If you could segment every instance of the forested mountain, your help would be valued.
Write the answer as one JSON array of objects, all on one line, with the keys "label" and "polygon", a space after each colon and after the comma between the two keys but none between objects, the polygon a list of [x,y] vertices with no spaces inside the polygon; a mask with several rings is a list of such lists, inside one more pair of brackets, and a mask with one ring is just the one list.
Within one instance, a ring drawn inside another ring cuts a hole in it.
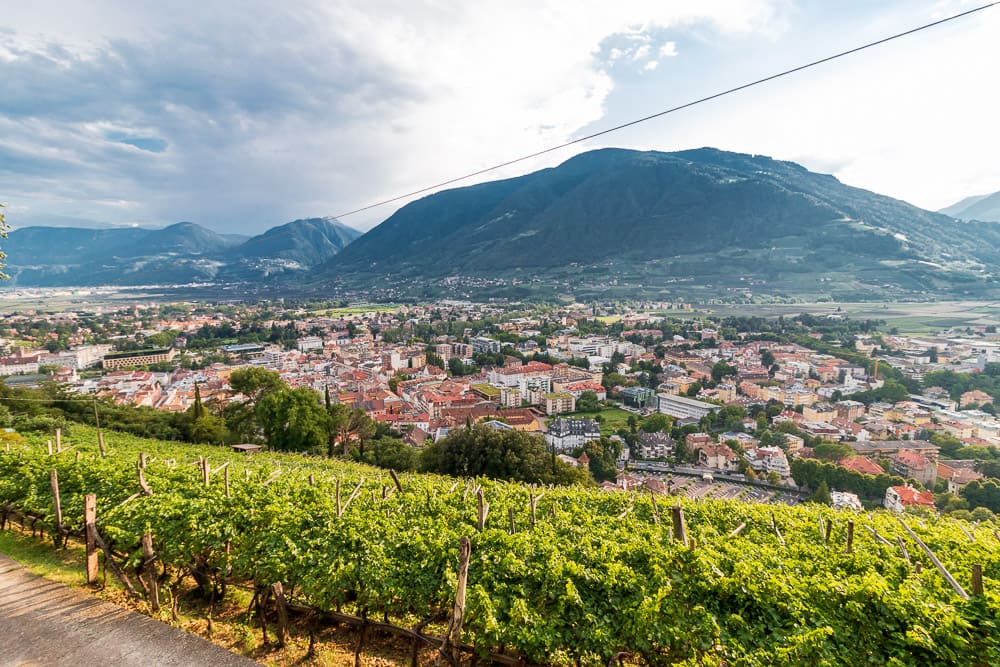
[{"label": "forested mountain", "polygon": [[975,220],[993,222],[1000,222],[1000,191],[991,194],[968,197],[959,202],[940,211],[947,215],[965,220]]},{"label": "forested mountain", "polygon": [[557,167],[514,178],[443,191],[407,205],[324,265],[317,279],[359,283],[382,279],[435,281],[450,276],[506,277],[516,281],[549,280],[569,286],[583,282],[651,287],[683,281],[739,287],[769,285],[763,291],[864,293],[889,289],[901,292],[991,290],[992,271],[999,258],[996,233],[884,196],[842,184],[832,176],[811,172],[795,163],[704,148],[670,153],[604,149],[578,155]]},{"label": "forested mountain", "polygon": [[160,229],[133,228],[91,229],[52,227],[29,227],[11,232],[5,244],[12,286],[183,284],[210,281],[258,281],[263,276],[287,273],[300,273],[332,257],[361,233],[330,218],[313,218],[287,223],[254,237],[218,234],[194,223],[182,222]]}]

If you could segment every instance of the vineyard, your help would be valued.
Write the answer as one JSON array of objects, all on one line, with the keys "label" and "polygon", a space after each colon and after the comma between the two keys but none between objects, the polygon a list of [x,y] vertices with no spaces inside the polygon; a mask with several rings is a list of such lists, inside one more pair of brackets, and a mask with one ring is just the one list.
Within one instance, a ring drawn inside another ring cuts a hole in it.
[{"label": "vineyard", "polygon": [[[90,534],[110,573],[152,604],[172,605],[183,582],[194,582],[205,599],[220,600],[232,586],[252,587],[257,618],[281,637],[289,624],[318,620],[356,626],[361,646],[370,630],[391,631],[413,642],[414,650],[441,646],[444,661],[491,660],[501,663],[606,665],[619,659],[629,664],[743,665],[864,664],[925,665],[1000,665],[1000,537],[995,526],[876,513],[845,513],[814,505],[793,507],[707,500],[692,502],[647,494],[563,488],[537,488],[482,479],[461,480],[425,475],[401,475],[336,460],[265,453],[248,456],[220,448],[165,443],[117,433],[102,433],[74,425],[60,433],[9,440],[0,455],[0,508],[4,525],[15,519],[60,540]],[[87,494],[96,495],[96,521],[85,531]]]}]

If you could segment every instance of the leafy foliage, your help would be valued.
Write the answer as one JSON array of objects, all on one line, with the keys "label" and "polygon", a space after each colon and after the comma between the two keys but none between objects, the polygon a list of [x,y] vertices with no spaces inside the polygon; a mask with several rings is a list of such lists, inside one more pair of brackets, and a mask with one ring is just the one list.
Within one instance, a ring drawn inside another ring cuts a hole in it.
[{"label": "leafy foliage", "polygon": [[[669,520],[656,522],[650,495],[567,488],[537,489],[485,479],[463,481],[427,475],[401,475],[402,494],[374,469],[341,461],[290,454],[249,458],[221,449],[158,442],[107,432],[108,457],[97,454],[94,429],[75,425],[64,432],[64,442],[75,449],[47,456],[43,432],[0,452],[0,504],[43,517],[43,524],[52,528],[49,470],[59,470],[65,523],[75,528],[82,520],[84,493],[97,493],[100,532],[133,568],[144,562],[139,542],[142,532],[152,532],[161,582],[168,587],[193,575],[221,594],[227,582],[263,586],[279,581],[294,589],[297,600],[321,609],[363,613],[402,625],[448,613],[453,601],[459,537],[472,537],[466,618],[461,639],[485,653],[503,646],[529,663],[605,665],[620,651],[631,652],[638,663],[657,665],[945,664],[984,665],[1000,664],[1000,550],[988,526],[934,518],[910,526],[965,586],[973,563],[981,563],[986,594],[964,601],[954,594],[892,516],[886,513],[854,514],[819,506],[786,507],[714,500],[681,501],[692,548],[673,539]],[[228,495],[218,473],[206,487],[191,462],[207,454],[215,464],[229,462],[231,491]],[[146,480],[155,493],[121,504],[137,490],[135,465],[139,452],[147,454]],[[894,546],[886,546],[864,530],[856,530],[852,553],[842,552],[848,521],[874,528]],[[491,507],[484,531],[477,531],[474,488],[481,487]],[[360,490],[346,510],[338,511],[336,484]],[[909,546],[910,559],[924,566],[919,575],[907,566],[894,542],[898,536]],[[816,519],[832,525],[831,543],[825,544]],[[533,494],[538,508],[533,522],[528,508]],[[508,529],[509,510],[514,515],[514,533]]]}]

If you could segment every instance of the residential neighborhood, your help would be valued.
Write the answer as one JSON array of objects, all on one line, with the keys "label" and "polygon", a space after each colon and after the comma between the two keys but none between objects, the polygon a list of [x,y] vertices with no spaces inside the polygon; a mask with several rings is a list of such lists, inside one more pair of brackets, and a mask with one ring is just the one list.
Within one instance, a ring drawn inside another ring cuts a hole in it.
[{"label": "residential neighborhood", "polygon": [[[954,456],[961,451],[992,455],[1000,445],[1000,426],[987,391],[925,386],[912,392],[905,389],[937,375],[982,373],[1000,360],[1000,338],[993,332],[927,338],[878,334],[867,327],[836,320],[797,322],[799,336],[782,338],[739,321],[680,320],[663,304],[650,303],[602,320],[583,304],[546,311],[518,310],[506,305],[443,302],[434,304],[348,310],[195,305],[121,307],[111,312],[11,313],[6,318],[0,370],[11,387],[54,382],[73,392],[128,405],[185,413],[199,400],[221,415],[227,405],[244,399],[228,385],[233,370],[256,367],[273,370],[289,388],[305,387],[366,416],[417,448],[463,425],[483,422],[541,435],[552,452],[577,460],[588,443],[605,438],[616,444],[621,473],[661,479],[664,474],[728,476],[729,483],[763,484],[804,497],[816,489],[807,478],[821,468],[832,492],[857,493],[861,478],[885,480],[861,496],[891,508],[926,504],[926,497],[906,491],[911,483],[958,498],[966,485],[984,478],[973,458]],[[853,478],[849,489],[827,469],[832,465]],[[825,340],[829,328],[838,331],[840,351]]]}]

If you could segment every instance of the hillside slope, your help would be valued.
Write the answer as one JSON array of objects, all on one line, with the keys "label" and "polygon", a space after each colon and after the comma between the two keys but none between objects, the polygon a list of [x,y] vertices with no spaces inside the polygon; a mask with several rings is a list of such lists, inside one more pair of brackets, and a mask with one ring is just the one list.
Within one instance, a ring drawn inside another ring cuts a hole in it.
[{"label": "hillside slope", "polygon": [[448,276],[508,277],[515,280],[590,281],[652,287],[680,280],[741,286],[768,284],[795,292],[823,290],[832,282],[847,290],[945,291],[992,288],[991,267],[1000,257],[993,242],[984,244],[973,227],[894,199],[842,184],[832,176],[814,173],[795,163],[707,148],[671,153],[605,149],[580,154],[557,167],[515,178],[437,193],[407,205],[322,267],[318,276],[358,284],[378,277],[432,282]]}]

